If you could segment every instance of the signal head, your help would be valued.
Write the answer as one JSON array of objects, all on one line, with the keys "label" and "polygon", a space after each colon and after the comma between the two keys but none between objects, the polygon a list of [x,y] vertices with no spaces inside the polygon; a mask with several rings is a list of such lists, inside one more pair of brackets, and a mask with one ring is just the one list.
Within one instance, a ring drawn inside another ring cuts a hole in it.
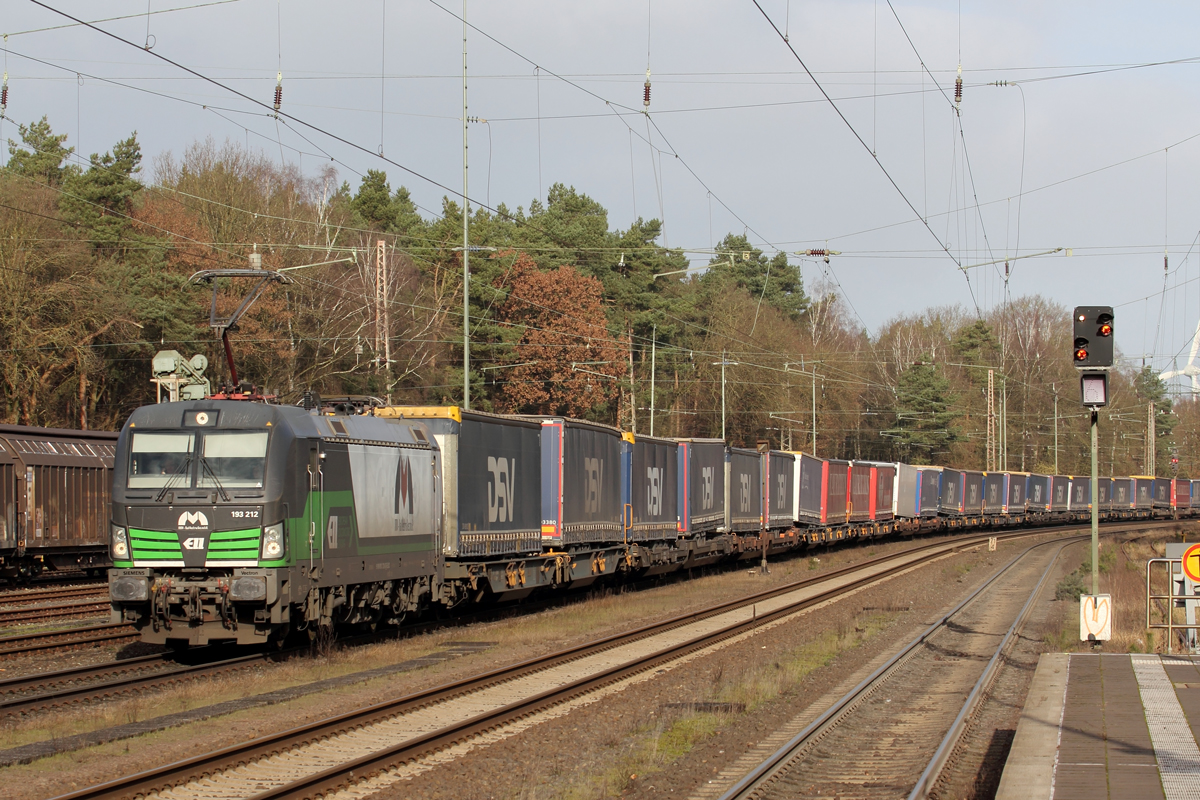
[{"label": "signal head", "polygon": [[1114,342],[1113,309],[1109,306],[1082,306],[1074,308],[1073,319],[1073,331],[1074,337],[1073,360],[1076,367],[1112,367],[1114,359],[1113,346]]}]

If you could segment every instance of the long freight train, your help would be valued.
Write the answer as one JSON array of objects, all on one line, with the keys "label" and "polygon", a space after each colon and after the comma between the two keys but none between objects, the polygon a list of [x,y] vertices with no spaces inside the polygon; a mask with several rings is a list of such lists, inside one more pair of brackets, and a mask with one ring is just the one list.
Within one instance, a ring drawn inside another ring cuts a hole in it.
[{"label": "long freight train", "polygon": [[[180,644],[277,642],[289,631],[333,626],[393,624],[424,610],[493,599],[516,600],[542,588],[577,587],[621,575],[644,575],[772,554],[820,542],[949,528],[976,528],[1078,521],[1091,516],[1090,481],[1084,478],[816,458],[807,454],[738,448],[714,439],[666,439],[632,435],[607,426],[561,418],[501,416],[446,407],[382,407],[358,414],[336,409],[207,400],[158,404],[136,410],[120,435],[114,466],[110,585],[114,621],[133,622],[147,642]],[[1101,479],[1098,500],[1106,519],[1191,514],[1193,482],[1145,477]]]},{"label": "long freight train", "polygon": [[9,581],[30,579],[45,571],[78,570],[98,574],[109,565],[109,526],[113,461],[118,435],[112,432],[68,430],[0,424],[0,578]]}]

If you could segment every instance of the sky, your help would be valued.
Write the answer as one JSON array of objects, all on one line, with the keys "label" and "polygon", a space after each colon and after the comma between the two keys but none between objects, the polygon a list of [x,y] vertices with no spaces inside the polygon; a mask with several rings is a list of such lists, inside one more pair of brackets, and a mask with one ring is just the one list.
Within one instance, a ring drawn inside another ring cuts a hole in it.
[{"label": "sky", "polygon": [[[625,228],[638,217],[664,220],[660,244],[685,250],[694,265],[707,264],[713,246],[733,231],[769,254],[788,251],[811,292],[823,286],[841,292],[857,322],[874,336],[889,319],[940,305],[990,312],[1008,297],[1041,294],[1062,305],[1113,305],[1118,349],[1127,363],[1166,369],[1186,364],[1200,314],[1200,5],[1183,3],[1009,2],[611,0],[601,3],[467,0],[468,117],[469,123],[469,195],[475,204],[526,208],[555,182],[574,186],[608,208],[610,228]],[[82,155],[104,151],[136,129],[152,181],[154,158],[204,139],[239,142],[313,173],[330,165],[355,189],[367,169],[385,169],[393,188],[404,184],[428,218],[463,187],[463,3],[443,0],[137,0],[7,0],[2,20],[9,99],[0,139],[17,139],[16,125],[45,117]],[[279,72],[283,77],[282,122],[237,92],[270,106]],[[798,254],[813,247],[838,250],[828,263]],[[653,88],[648,114],[642,104],[647,67]],[[962,65],[962,103],[954,104],[954,82]],[[95,29],[73,24],[58,11],[95,23]]]}]

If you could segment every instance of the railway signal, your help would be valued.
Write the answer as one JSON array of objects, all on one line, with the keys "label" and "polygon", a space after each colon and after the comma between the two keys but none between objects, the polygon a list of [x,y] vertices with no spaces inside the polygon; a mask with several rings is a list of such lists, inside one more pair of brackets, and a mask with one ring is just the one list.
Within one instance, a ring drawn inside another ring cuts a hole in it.
[{"label": "railway signal", "polygon": [[1081,403],[1090,409],[1091,469],[1091,539],[1092,585],[1091,595],[1081,598],[1081,637],[1095,641],[1099,637],[1085,625],[1085,609],[1089,603],[1096,622],[1101,599],[1098,595],[1098,529],[1099,515],[1098,490],[1098,409],[1108,403],[1108,371],[1113,366],[1114,356],[1113,333],[1113,308],[1109,306],[1078,306],[1073,311],[1073,360],[1075,367],[1081,371]]},{"label": "railway signal", "polygon": [[1076,368],[1107,368],[1113,365],[1114,356],[1113,335],[1113,309],[1109,306],[1081,306],[1075,308],[1073,318],[1073,360]]}]

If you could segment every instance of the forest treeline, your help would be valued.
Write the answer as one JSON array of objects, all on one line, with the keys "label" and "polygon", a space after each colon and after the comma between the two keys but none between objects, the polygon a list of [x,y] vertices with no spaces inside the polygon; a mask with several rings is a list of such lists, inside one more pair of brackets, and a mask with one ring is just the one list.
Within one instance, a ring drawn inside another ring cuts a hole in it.
[{"label": "forest treeline", "polygon": [[[982,315],[958,306],[900,312],[873,334],[865,331],[830,281],[804,287],[800,271],[783,253],[768,254],[731,232],[702,264],[660,244],[661,221],[639,219],[624,229],[611,227],[604,207],[575,188],[557,184],[527,207],[471,210],[470,226],[471,407],[499,412],[571,415],[661,436],[721,436],[723,371],[726,438],[752,448],[759,441],[833,457],[986,467],[989,376],[1008,469],[1089,472],[1088,428],[1070,355],[1070,310],[1039,296],[1021,297]],[[207,354],[214,386],[229,378],[219,343],[209,327],[210,289],[188,281],[199,270],[248,267],[251,252],[260,253],[264,269],[285,270],[292,282],[271,286],[231,334],[240,374],[284,402],[297,402],[309,388],[325,395],[368,394],[403,404],[458,404],[462,399],[463,207],[448,197],[436,213],[418,208],[406,189],[373,169],[351,186],[329,165],[313,176],[232,143],[197,142],[180,155],[163,154],[147,169],[135,134],[81,164],[45,119],[20,128],[0,177],[0,405],[5,423],[117,429],[134,407],[155,400],[149,362],[158,349]],[[1154,472],[1171,475],[1174,453],[1182,475],[1200,475],[1200,406],[1192,399],[1171,399],[1151,368],[1117,370],[1110,385],[1111,404],[1100,413],[1100,461],[1103,472],[1144,473],[1147,424],[1153,402],[1157,433]],[[218,314],[230,314],[251,284],[226,280],[218,285]],[[382,240],[388,280],[377,298],[376,257]]]}]

